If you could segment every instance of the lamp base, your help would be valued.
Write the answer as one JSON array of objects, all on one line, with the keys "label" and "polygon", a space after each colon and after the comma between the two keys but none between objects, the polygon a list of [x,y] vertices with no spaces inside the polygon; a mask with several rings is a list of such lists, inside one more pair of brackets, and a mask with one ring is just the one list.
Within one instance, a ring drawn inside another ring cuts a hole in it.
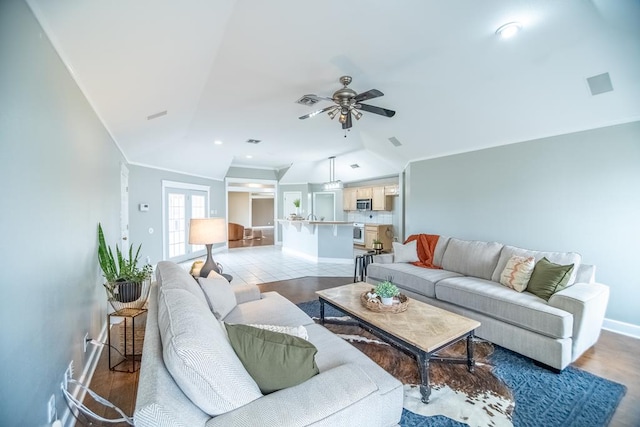
[{"label": "lamp base", "polygon": [[217,265],[214,261],[211,254],[212,248],[212,244],[206,244],[207,252],[207,257],[205,262],[200,271],[200,277],[207,277],[211,271],[215,271],[216,273],[220,274],[221,272]]}]

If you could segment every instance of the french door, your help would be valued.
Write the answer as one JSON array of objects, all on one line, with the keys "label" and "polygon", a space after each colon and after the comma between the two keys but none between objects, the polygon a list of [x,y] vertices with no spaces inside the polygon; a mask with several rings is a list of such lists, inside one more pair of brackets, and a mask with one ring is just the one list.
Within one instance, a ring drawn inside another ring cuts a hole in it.
[{"label": "french door", "polygon": [[208,188],[204,189],[195,188],[173,187],[168,185],[164,187],[164,227],[164,258],[170,260],[178,262],[204,254],[205,245],[191,245],[188,242],[190,218],[203,218],[207,217],[209,199]]}]

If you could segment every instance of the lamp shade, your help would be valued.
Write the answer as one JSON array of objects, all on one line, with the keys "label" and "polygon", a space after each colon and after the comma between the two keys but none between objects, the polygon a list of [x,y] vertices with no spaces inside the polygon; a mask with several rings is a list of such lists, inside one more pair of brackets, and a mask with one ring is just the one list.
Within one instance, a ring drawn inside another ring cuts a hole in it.
[{"label": "lamp shade", "polygon": [[189,242],[190,244],[203,245],[226,242],[227,238],[226,233],[226,220],[223,218],[203,218],[199,219],[190,219]]}]

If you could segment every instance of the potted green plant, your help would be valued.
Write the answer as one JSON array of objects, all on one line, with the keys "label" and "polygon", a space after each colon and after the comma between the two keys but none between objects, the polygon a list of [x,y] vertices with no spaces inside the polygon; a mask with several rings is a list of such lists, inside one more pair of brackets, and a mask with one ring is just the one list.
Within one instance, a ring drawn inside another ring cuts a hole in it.
[{"label": "potted green plant", "polygon": [[399,288],[388,280],[376,284],[378,285],[375,288],[375,294],[379,296],[381,300],[384,305],[393,305],[393,298],[400,294]]},{"label": "potted green plant", "polygon": [[[98,257],[100,266],[107,281],[104,285],[109,300],[114,306],[113,302],[128,303],[138,300],[142,292],[142,283],[151,277],[152,270],[152,266],[148,264],[138,268],[138,263],[141,245],[139,245],[134,257],[133,247],[130,247],[128,253],[123,253],[116,244],[116,254],[115,258],[112,249],[106,243],[100,222],[98,228]],[[115,305],[114,309],[119,309]]]}]

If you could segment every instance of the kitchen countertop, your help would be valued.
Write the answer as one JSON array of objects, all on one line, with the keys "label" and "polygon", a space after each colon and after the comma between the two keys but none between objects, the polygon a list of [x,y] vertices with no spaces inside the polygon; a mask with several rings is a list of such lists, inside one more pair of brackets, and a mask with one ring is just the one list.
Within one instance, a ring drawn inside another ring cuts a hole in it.
[{"label": "kitchen countertop", "polygon": [[353,222],[343,221],[329,221],[307,220],[295,220],[283,219],[279,219],[276,221],[282,222],[297,223],[315,225],[353,225]]}]

